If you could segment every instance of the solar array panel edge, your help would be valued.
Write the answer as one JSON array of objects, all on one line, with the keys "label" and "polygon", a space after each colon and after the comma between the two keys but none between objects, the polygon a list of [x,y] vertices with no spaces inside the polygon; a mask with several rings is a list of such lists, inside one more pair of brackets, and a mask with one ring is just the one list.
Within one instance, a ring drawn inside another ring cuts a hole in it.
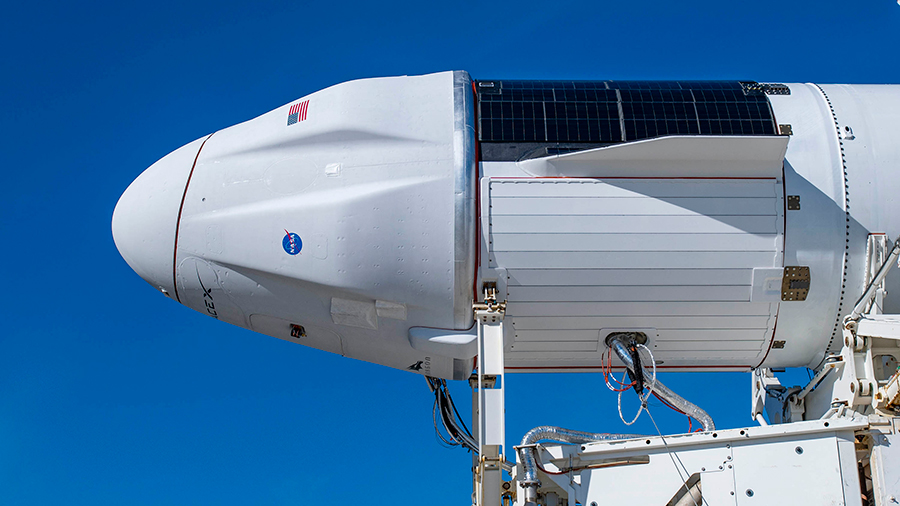
[{"label": "solar array panel edge", "polygon": [[776,127],[766,94],[747,93],[748,85],[756,82],[726,81],[544,81],[496,80],[478,82],[478,110],[479,140],[485,142],[611,143],[637,140],[667,135],[776,135]]}]

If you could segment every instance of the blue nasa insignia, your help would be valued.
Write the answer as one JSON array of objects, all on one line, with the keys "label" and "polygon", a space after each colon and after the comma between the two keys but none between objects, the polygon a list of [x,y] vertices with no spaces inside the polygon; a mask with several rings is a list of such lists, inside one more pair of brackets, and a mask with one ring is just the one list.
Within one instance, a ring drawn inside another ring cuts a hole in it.
[{"label": "blue nasa insignia", "polygon": [[282,241],[282,245],[285,252],[291,255],[296,255],[301,252],[302,246],[302,241],[300,237],[296,233],[292,233],[285,230],[285,235]]}]

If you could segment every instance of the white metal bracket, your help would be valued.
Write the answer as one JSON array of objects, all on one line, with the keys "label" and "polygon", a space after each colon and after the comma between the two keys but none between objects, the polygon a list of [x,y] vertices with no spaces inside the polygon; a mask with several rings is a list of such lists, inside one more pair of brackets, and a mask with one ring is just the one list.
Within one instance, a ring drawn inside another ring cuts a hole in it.
[{"label": "white metal bracket", "polygon": [[753,402],[751,412],[751,417],[762,425],[767,425],[762,415],[765,410],[770,422],[774,424],[788,423],[802,420],[804,413],[804,405],[801,398],[797,398],[802,389],[798,387],[785,388],[770,368],[758,368],[751,373]]},{"label": "white metal bracket", "polygon": [[[866,276],[865,281],[867,287],[872,282],[878,274],[879,269],[884,265],[889,252],[887,247],[888,245],[886,234],[869,234],[867,241]],[[883,279],[876,288],[873,300],[866,308],[870,314],[882,314],[883,302],[885,294],[885,287]]]},{"label": "white metal bracket", "polygon": [[476,506],[499,506],[501,501],[502,487],[502,465],[505,461],[504,452],[505,433],[504,356],[504,319],[506,308],[506,302],[497,301],[497,283],[484,283],[484,302],[474,304],[477,329],[478,354],[477,359],[477,376],[475,386],[476,403],[473,423],[477,425],[478,445],[478,462],[474,469],[475,499]]}]

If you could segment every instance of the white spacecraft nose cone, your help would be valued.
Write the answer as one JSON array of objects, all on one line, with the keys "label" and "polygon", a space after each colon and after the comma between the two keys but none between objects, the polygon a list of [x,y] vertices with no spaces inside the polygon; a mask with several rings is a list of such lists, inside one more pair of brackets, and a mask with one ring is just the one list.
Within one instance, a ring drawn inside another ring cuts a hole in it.
[{"label": "white spacecraft nose cone", "polygon": [[201,139],[176,150],[155,163],[138,176],[125,191],[116,205],[112,219],[112,233],[117,248],[128,265],[143,279],[165,294],[171,296],[175,293],[173,270],[176,233],[179,212],[189,176],[203,139]]}]

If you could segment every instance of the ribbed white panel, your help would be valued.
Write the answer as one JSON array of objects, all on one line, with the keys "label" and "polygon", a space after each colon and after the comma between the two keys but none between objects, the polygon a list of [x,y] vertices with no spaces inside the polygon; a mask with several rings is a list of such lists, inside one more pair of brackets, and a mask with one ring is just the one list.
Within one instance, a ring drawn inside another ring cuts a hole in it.
[{"label": "ribbed white panel", "polygon": [[753,268],[782,267],[783,201],[781,181],[774,179],[610,179],[499,179],[490,181],[490,229],[489,266],[506,270],[508,277],[508,312],[517,336],[506,356],[507,367],[537,369],[596,367],[605,354],[604,333],[610,329],[651,329],[650,344],[663,367],[691,365],[701,369],[734,366],[752,367],[761,362],[769,347],[778,303],[750,303]]},{"label": "ribbed white panel", "polygon": [[588,233],[580,235],[577,240],[559,241],[558,234],[499,234],[493,237],[493,247],[494,251],[519,252],[536,252],[555,251],[559,252],[616,251],[632,252],[637,251],[726,252],[769,251],[775,246],[777,238],[776,234],[749,234],[745,233],[711,234],[637,234],[629,233],[619,234],[611,242],[609,234]]},{"label": "ribbed white panel", "polygon": [[596,216],[637,216],[658,215],[671,216],[718,215],[771,216],[774,210],[771,206],[771,199],[761,197],[755,198],[728,197],[710,198],[692,198],[688,197],[666,198],[650,198],[643,197],[582,197],[578,198],[540,197],[505,197],[501,215],[505,215]]},{"label": "ribbed white panel", "polygon": [[[733,252],[711,251],[643,251],[638,249],[631,251],[559,251],[555,250],[536,252],[496,252],[491,258],[491,267],[507,267],[513,265],[523,268],[555,268],[561,265],[571,268],[582,269],[593,269],[600,265],[608,269],[625,268],[640,268],[644,266],[660,269],[693,268],[704,265],[714,268],[727,268],[740,269],[749,266],[764,267],[772,267],[772,253],[767,251],[749,251]],[[568,236],[574,243],[578,241],[577,234],[572,234]],[[609,241],[615,241],[615,237],[610,237]],[[573,244],[571,248],[578,247]]]},{"label": "ribbed white panel", "polygon": [[718,215],[714,221],[705,216],[684,215],[680,216],[656,215],[633,216],[625,215],[618,215],[615,220],[609,220],[607,216],[580,216],[578,220],[567,220],[562,222],[555,216],[515,215],[492,215],[492,225],[509,233],[519,232],[526,233],[630,233],[635,230],[640,230],[644,233],[664,234],[674,229],[687,228],[696,234],[713,233],[754,233],[763,234],[777,226],[773,216]]},{"label": "ribbed white panel", "polygon": [[569,317],[519,316],[515,318],[517,333],[521,330],[535,330],[542,331],[545,336],[549,330],[555,335],[563,335],[561,331],[568,330],[590,329],[592,333],[601,328],[637,328],[644,327],[673,330],[710,329],[725,330],[766,328],[770,315],[766,310],[764,315],[738,316],[707,316],[699,320],[694,315],[630,316],[611,316],[573,318]]}]

